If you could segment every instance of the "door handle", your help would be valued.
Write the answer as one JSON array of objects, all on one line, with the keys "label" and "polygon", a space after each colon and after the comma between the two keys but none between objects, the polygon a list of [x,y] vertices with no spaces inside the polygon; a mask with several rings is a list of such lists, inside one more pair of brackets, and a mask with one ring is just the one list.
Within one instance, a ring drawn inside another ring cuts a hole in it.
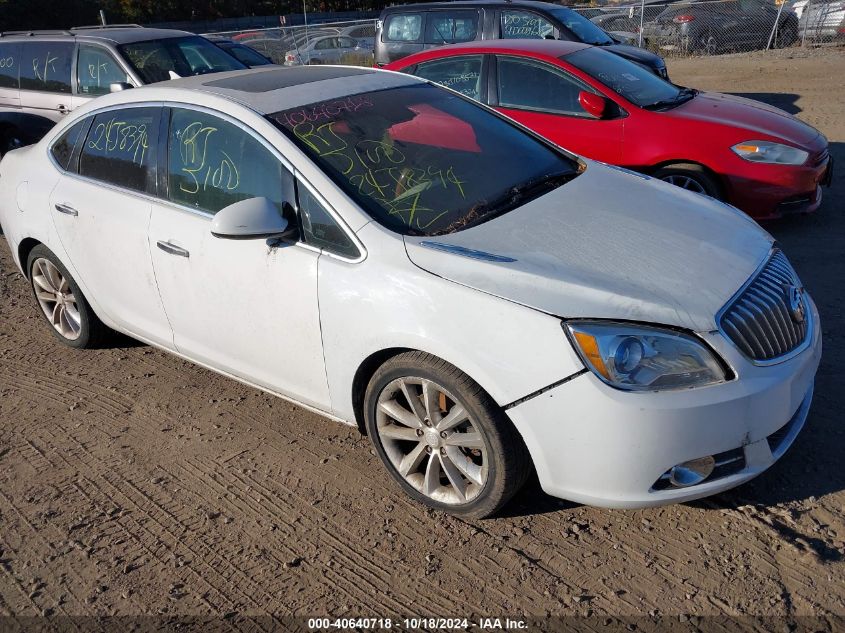
[{"label": "door handle", "polygon": [[55,204],[55,208],[58,212],[75,217],[78,216],[78,211],[70,206],[62,204]]},{"label": "door handle", "polygon": [[169,254],[175,255],[187,258],[189,257],[189,251],[182,248],[174,245],[166,241],[157,241],[157,247],[163,251]]}]

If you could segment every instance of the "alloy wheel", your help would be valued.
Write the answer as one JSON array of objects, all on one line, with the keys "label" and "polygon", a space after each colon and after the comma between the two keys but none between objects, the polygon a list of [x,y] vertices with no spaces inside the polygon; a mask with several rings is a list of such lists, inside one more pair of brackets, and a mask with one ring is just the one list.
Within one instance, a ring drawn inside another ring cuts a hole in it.
[{"label": "alloy wheel", "polygon": [[681,174],[670,174],[660,178],[665,182],[702,195],[707,195],[706,189],[699,181],[692,177]]},{"label": "alloy wheel", "polygon": [[465,406],[440,385],[433,381],[417,377],[402,377],[392,381],[380,393],[376,408],[376,420],[379,439],[391,464],[407,482],[423,495],[441,503],[452,505],[465,504],[477,497],[484,488],[488,475],[487,449],[479,426],[473,422]]},{"label": "alloy wheel", "polygon": [[59,334],[69,340],[76,340],[81,334],[81,318],[76,299],[68,281],[54,264],[45,258],[38,258],[33,262],[32,271],[32,283],[38,303],[47,318]]}]

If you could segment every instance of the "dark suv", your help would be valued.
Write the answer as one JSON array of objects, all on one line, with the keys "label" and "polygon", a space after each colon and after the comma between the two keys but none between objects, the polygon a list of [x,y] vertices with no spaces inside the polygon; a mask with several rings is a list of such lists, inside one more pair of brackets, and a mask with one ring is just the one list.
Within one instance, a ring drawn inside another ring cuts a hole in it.
[{"label": "dark suv", "polygon": [[641,48],[621,44],[587,18],[572,10],[557,4],[524,0],[483,0],[457,1],[392,6],[383,10],[378,21],[374,53],[376,65],[383,66],[410,54],[441,45],[478,40],[505,39],[554,39],[576,41],[603,47],[647,68],[659,76],[667,78],[665,63],[661,57]]}]

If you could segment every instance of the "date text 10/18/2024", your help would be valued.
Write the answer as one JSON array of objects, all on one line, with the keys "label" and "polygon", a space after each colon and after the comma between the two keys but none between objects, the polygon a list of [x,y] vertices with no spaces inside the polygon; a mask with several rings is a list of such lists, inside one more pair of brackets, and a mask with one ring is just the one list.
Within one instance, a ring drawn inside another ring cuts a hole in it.
[{"label": "date text 10/18/2024", "polygon": [[307,622],[308,629],[313,631],[332,630],[389,630],[394,629],[402,631],[415,630],[465,630],[472,629],[486,631],[511,630],[516,631],[524,631],[528,630],[528,624],[525,620],[506,617],[483,617],[473,621],[467,618],[412,617],[409,618],[309,618]]}]

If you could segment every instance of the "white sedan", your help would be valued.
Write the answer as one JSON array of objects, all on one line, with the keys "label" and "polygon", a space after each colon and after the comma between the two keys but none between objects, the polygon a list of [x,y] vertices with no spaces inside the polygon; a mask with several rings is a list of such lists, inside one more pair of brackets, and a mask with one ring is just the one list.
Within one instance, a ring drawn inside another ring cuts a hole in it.
[{"label": "white sedan", "polygon": [[573,156],[482,105],[413,77],[366,68],[304,68],[252,70],[183,79],[104,96],[70,115],[38,144],[9,153],[0,164],[0,220],[16,261],[33,288],[34,302],[59,341],[78,348],[101,345],[111,328],[366,431],[391,476],[414,498],[435,508],[474,518],[493,514],[518,490],[533,469],[548,494],[607,507],[640,507],[694,499],[741,484],[771,466],[790,446],[806,420],[822,348],[818,313],[791,265],[766,232],[729,206],[634,173]]}]

